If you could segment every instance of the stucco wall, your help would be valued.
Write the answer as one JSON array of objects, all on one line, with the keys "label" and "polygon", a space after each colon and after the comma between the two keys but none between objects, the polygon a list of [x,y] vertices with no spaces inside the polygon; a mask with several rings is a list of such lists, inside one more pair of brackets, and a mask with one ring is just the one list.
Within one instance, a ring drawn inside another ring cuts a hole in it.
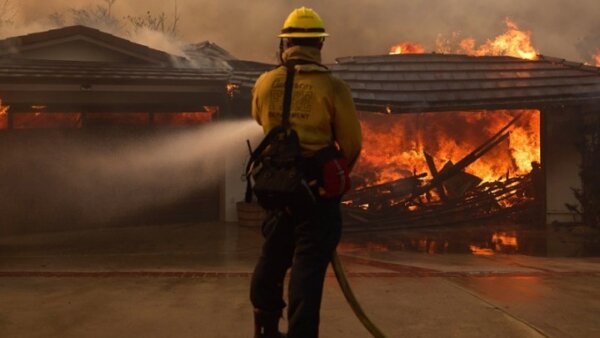
[{"label": "stucco wall", "polygon": [[576,143],[580,133],[577,127],[579,112],[575,109],[567,110],[549,110],[543,111],[543,121],[544,125],[542,139],[543,164],[546,172],[546,220],[548,224],[555,222],[572,222],[579,219],[574,218],[573,213],[568,210],[565,204],[579,205],[573,194],[572,188],[581,188],[581,181],[579,174],[582,158],[576,147]]},{"label": "stucco wall", "polygon": [[164,143],[176,137],[178,130],[124,129],[94,129],[56,130],[31,129],[0,132],[0,208],[0,235],[56,231],[102,227],[168,224],[184,222],[213,221],[218,220],[219,200],[218,182],[207,181],[202,177],[208,175],[201,160],[182,161],[174,154],[171,160]]}]

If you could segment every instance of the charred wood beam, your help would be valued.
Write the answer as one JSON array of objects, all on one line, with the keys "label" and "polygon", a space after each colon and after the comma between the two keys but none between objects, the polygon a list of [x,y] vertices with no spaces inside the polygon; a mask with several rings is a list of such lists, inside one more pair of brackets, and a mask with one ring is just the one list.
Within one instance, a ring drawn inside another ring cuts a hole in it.
[{"label": "charred wood beam", "polygon": [[414,195],[411,197],[413,198],[418,195],[420,195],[429,191],[441,184],[446,180],[452,177],[463,170],[469,165],[474,162],[490,150],[503,141],[508,138],[509,134],[504,134],[495,141],[479,151],[478,153],[473,152],[469,154],[447,170],[443,171],[427,185],[417,188]]},{"label": "charred wood beam", "polygon": [[395,197],[401,197],[413,193],[414,191],[421,183],[420,179],[427,176],[426,172],[413,176],[377,185],[366,187],[359,190],[355,190],[350,192],[344,196],[344,200],[352,200],[354,201],[363,197],[367,199],[383,194],[389,195]]},{"label": "charred wood beam", "polygon": [[448,204],[432,203],[420,205],[417,210],[407,210],[405,206],[393,206],[376,212],[350,207],[344,207],[345,211],[352,219],[360,224],[371,226],[377,226],[390,223],[409,225],[435,223],[442,220],[446,223],[461,220],[465,221],[475,217],[493,217],[493,215],[499,214],[505,209],[512,209],[520,204],[527,204],[527,200],[504,208],[499,203],[519,195],[531,185],[531,181],[527,175],[523,177],[513,178],[506,182],[495,182],[486,184],[480,187],[478,191],[473,192],[462,201],[458,201],[454,204]]},{"label": "charred wood beam", "polygon": [[524,212],[530,209],[531,205],[522,204],[499,210],[497,212],[488,214],[475,214],[466,216],[462,213],[456,214],[463,217],[433,217],[417,222],[402,220],[395,218],[389,218],[362,224],[357,227],[346,227],[344,232],[351,233],[396,230],[400,229],[419,228],[437,226],[447,226],[455,224],[460,224],[466,221],[481,221],[504,217]]},{"label": "charred wood beam", "polygon": [[428,192],[446,180],[464,169],[510,136],[506,131],[520,119],[522,115],[518,115],[499,131],[489,139],[466,156],[449,169],[440,173],[428,184],[422,187],[417,188],[414,195],[410,197],[412,199],[416,196]]},{"label": "charred wood beam", "polygon": [[[424,156],[429,169],[432,176],[435,179],[438,175],[439,174],[436,167],[432,156],[426,152],[424,152]],[[435,187],[442,201],[447,202],[448,200],[443,186],[441,183],[435,186]]]}]

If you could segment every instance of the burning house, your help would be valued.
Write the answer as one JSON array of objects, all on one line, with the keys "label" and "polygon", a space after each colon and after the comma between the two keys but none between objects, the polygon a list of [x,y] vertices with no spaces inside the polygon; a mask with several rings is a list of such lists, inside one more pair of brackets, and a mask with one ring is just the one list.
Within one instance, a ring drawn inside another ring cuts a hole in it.
[{"label": "burning house", "polygon": [[[354,174],[355,190],[346,196],[346,219],[358,229],[387,229],[398,227],[444,224],[514,214],[535,223],[572,222],[578,219],[571,206],[579,204],[572,190],[583,187],[579,174],[584,158],[576,145],[582,141],[582,126],[598,124],[600,95],[600,69],[551,57],[533,55],[533,60],[506,56],[478,56],[443,54],[423,54],[423,49],[410,48],[422,54],[341,57],[330,68],[351,87],[363,129],[364,148]],[[239,91],[247,96],[257,72],[249,72],[238,78]]]},{"label": "burning house", "polygon": [[[600,72],[598,68],[542,56],[534,60],[500,56],[478,56],[431,54],[406,54],[365,57],[342,58],[330,68],[351,86],[358,109],[364,112],[378,112],[378,115],[363,113],[363,126],[366,142],[362,161],[356,168],[366,192],[378,195],[383,202],[360,194],[350,195],[349,205],[357,207],[354,211],[358,220],[372,218],[373,203],[393,211],[392,215],[405,214],[404,222],[414,221],[435,224],[457,218],[445,218],[435,211],[464,215],[460,219],[487,216],[492,208],[503,209],[531,198],[537,199],[539,216],[548,222],[573,222],[573,213],[565,204],[577,204],[572,189],[581,187],[579,172],[583,158],[576,145],[581,139],[581,126],[598,122],[600,91]],[[378,226],[398,224],[397,218],[376,218]],[[428,208],[432,200],[447,207],[442,209]],[[468,214],[472,207],[480,212]],[[427,183],[419,182],[422,177],[427,177]],[[421,209],[421,213],[409,213]]]},{"label": "burning house", "polygon": [[[571,189],[581,188],[580,165],[588,161],[575,146],[582,141],[582,126],[598,124],[600,96],[600,73],[599,68],[538,55],[529,60],[520,57],[423,53],[423,49],[412,46],[407,54],[339,58],[330,68],[350,85],[360,115],[365,141],[363,153],[355,171],[355,189],[344,202],[350,228],[387,229],[402,226],[434,225],[501,215],[528,215],[548,223],[574,221],[573,207],[579,205]],[[213,43],[202,43],[188,46],[186,52],[193,60],[167,54],[88,27],[76,26],[2,40],[0,60],[0,148],[7,177],[19,177],[19,173],[34,172],[40,187],[34,197],[4,188],[2,206],[7,219],[24,223],[77,222],[83,219],[81,208],[56,213],[57,203],[52,203],[53,190],[59,190],[62,196],[79,188],[48,185],[53,168],[38,168],[19,155],[33,143],[46,144],[45,151],[61,159],[55,134],[67,135],[75,143],[92,138],[117,150],[120,140],[143,139],[171,130],[168,126],[201,124],[218,118],[249,116],[250,91],[257,76],[273,66],[257,62],[238,60]],[[231,205],[241,199],[244,185],[239,179],[241,171],[235,169],[217,184],[185,195],[167,205],[150,204],[151,208],[128,216],[125,222],[141,215],[173,221],[185,219],[234,219]],[[103,198],[109,200],[123,191],[111,187]],[[193,171],[169,173],[167,177],[193,175]],[[73,204],[73,198],[60,204]]]},{"label": "burning house", "polygon": [[[147,141],[148,147],[139,152],[155,152],[151,140],[174,131],[172,127],[201,125],[217,118],[227,107],[229,100],[226,89],[228,75],[227,70],[201,58],[201,52],[209,46],[196,46],[199,61],[194,63],[184,57],[171,55],[82,25],[63,28],[0,40],[0,154],[3,176],[11,181],[1,187],[2,227],[34,228],[42,224],[49,229],[68,227],[68,223],[94,223],[127,221],[125,216],[106,216],[105,201],[113,209],[120,209],[118,196],[137,195],[142,187],[121,181],[102,180],[100,163],[80,172],[82,159],[73,155],[75,149],[81,153],[117,152],[134,140]],[[191,219],[219,219],[220,184],[214,184],[196,191],[191,191],[166,204],[149,203],[151,210],[136,210],[135,215],[146,214],[148,219],[169,221]],[[101,192],[93,190],[81,191],[84,180],[105,186]],[[167,171],[160,181],[167,181],[183,173],[177,170]],[[87,175],[81,184],[69,184],[69,179],[78,175]],[[130,172],[132,177],[145,174]],[[160,191],[153,191],[153,195],[161,195]]]}]

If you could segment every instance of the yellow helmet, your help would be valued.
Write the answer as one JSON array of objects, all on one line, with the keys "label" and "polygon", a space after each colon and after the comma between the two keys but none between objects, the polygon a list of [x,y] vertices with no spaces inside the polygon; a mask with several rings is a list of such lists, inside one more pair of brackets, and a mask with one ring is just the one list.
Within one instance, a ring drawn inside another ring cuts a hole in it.
[{"label": "yellow helmet", "polygon": [[302,7],[296,9],[289,14],[278,37],[283,38],[317,38],[330,36],[325,31],[323,20],[320,17],[313,9]]}]

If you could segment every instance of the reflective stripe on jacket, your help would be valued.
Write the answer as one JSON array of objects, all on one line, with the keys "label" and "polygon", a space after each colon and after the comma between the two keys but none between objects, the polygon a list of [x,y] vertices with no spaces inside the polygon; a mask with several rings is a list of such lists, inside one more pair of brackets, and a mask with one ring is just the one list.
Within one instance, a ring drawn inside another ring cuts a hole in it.
[{"label": "reflective stripe on jacket", "polygon": [[[293,46],[285,51],[283,56],[284,60],[302,60],[314,63],[295,65],[296,73],[290,111],[290,126],[297,131],[304,156],[309,156],[318,150],[331,145],[335,140],[352,167],[358,157],[361,147],[361,131],[350,89],[343,81],[332,75],[328,69],[320,64],[320,50],[316,48],[300,46]],[[263,128],[264,132],[268,133],[273,127],[281,124],[284,88],[286,76],[286,69],[283,65],[273,70],[263,74],[257,80],[253,89],[252,115]]]}]

